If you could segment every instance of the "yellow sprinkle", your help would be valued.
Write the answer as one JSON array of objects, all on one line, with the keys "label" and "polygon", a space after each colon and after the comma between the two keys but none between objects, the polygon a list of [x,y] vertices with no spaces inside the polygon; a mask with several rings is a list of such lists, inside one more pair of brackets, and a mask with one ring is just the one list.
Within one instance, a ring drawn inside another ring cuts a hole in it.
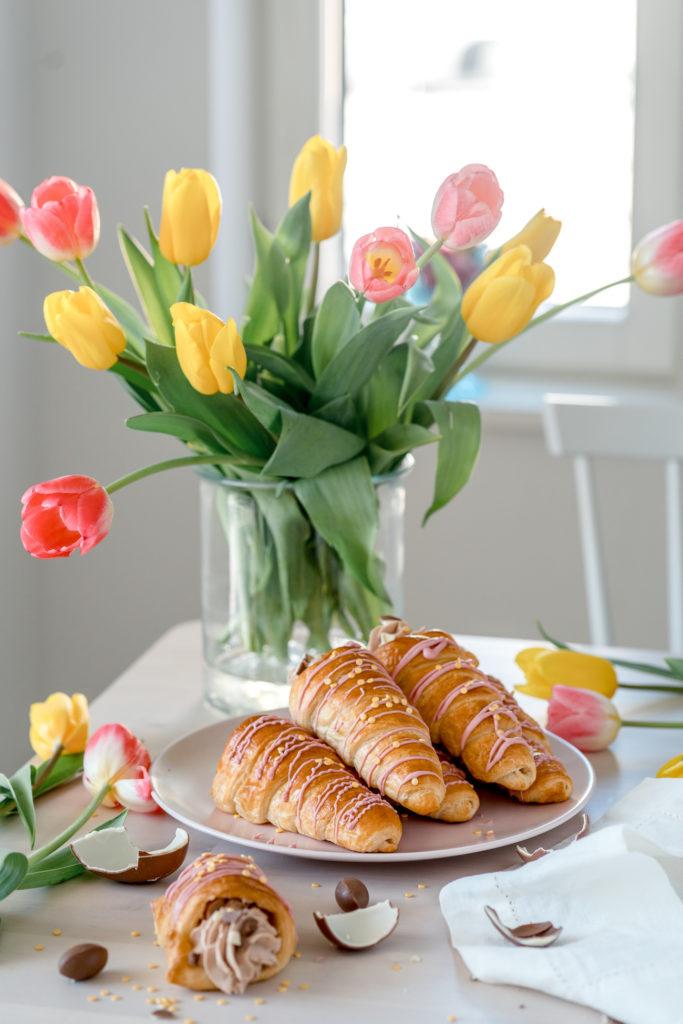
[{"label": "yellow sprinkle", "polygon": [[374,722],[375,721],[375,717],[371,715],[371,716],[368,717],[368,723],[370,724]]},{"label": "yellow sprinkle", "polygon": [[56,937],[60,936],[62,935],[62,931],[60,928],[56,928],[52,930],[52,935]]},{"label": "yellow sprinkle", "polygon": [[293,952],[293,956],[295,959],[299,959],[302,957],[302,953],[298,951]]},{"label": "yellow sprinkle", "polygon": [[245,869],[243,869],[241,873],[243,877],[244,876],[247,877],[251,877],[250,872],[249,870]]},{"label": "yellow sprinkle", "polygon": [[411,781],[414,786],[418,785],[418,780],[417,778],[413,778]]},{"label": "yellow sprinkle", "polygon": [[137,930],[133,930],[129,933],[131,937],[140,937],[141,933],[141,932]]},{"label": "yellow sprinkle", "polygon": [[125,975],[120,978],[122,983],[126,984],[126,983],[130,982],[130,977],[126,975]]},{"label": "yellow sprinkle", "polygon": [[481,836],[482,834],[482,830],[480,829],[476,829],[473,834],[476,836]]},{"label": "yellow sprinkle", "polygon": [[397,972],[402,970],[402,965],[399,963],[394,963],[390,966],[392,970]]},{"label": "yellow sprinkle", "polygon": [[122,1000],[122,996],[117,994],[114,994],[110,996],[110,1001],[114,1001],[114,1002]]},{"label": "yellow sprinkle", "polygon": [[422,957],[418,955],[411,955],[410,960],[411,963],[418,963],[422,961]]},{"label": "yellow sprinkle", "polygon": [[455,1015],[451,1014],[452,1015],[449,1015],[447,1019],[449,1023],[450,1024],[455,1024],[455,1023],[457,1019]]},{"label": "yellow sprinkle", "polygon": [[256,1020],[256,1016],[251,1014],[248,1014],[244,1016],[244,1020],[248,1022],[252,1022]]},{"label": "yellow sprinkle", "polygon": [[277,834],[278,833],[282,833],[286,830],[282,829],[284,828],[278,827],[276,829]]},{"label": "yellow sprinkle", "polygon": [[183,1022],[183,1024],[196,1024],[196,1023],[193,1019],[189,1018],[186,1018]]},{"label": "yellow sprinkle", "polygon": [[149,963],[148,965],[148,969],[150,970],[154,970],[158,968],[160,964],[156,963]]},{"label": "yellow sprinkle", "polygon": [[200,993],[196,993],[193,997],[195,1001],[200,1002],[201,1002],[205,1000],[205,996]]},{"label": "yellow sprinkle", "polygon": [[228,1005],[230,1005],[229,1004],[228,1000],[224,998],[221,998],[217,1000],[217,1005],[221,1006]]},{"label": "yellow sprinkle", "polygon": [[400,746],[399,741],[395,740],[394,742],[393,740],[392,746],[393,748],[397,748]]},{"label": "yellow sprinkle", "polygon": [[314,882],[311,883],[311,888],[318,888],[320,887],[320,883]]},{"label": "yellow sprinkle", "polygon": [[155,940],[152,944],[156,947],[159,948],[160,948],[160,944],[159,942]]},{"label": "yellow sprinkle", "polygon": [[143,987],[141,984],[134,984],[131,986],[134,991],[141,991]]},{"label": "yellow sprinkle", "polygon": [[359,715],[361,721],[366,721],[367,717],[365,713],[361,713],[360,716]]},{"label": "yellow sprinkle", "polygon": [[147,986],[146,992],[152,993],[158,991],[158,987],[152,985],[151,986]]},{"label": "yellow sprinkle", "polygon": [[44,948],[45,948],[43,944],[38,944],[34,945],[34,950],[39,952],[44,950]]},{"label": "yellow sprinkle", "polygon": [[310,984],[308,983],[300,983],[298,986],[299,990],[306,991],[310,989]]},{"label": "yellow sprinkle", "polygon": [[232,815],[234,819],[238,819],[240,817],[238,813],[234,812],[233,813]]},{"label": "yellow sprinkle", "polygon": [[415,893],[408,891],[407,891],[403,894],[406,899],[410,899],[415,897]]},{"label": "yellow sprinkle", "polygon": [[264,1005],[266,1002],[265,998],[261,997],[259,997],[254,999],[254,1004],[257,1005]]},{"label": "yellow sprinkle", "polygon": [[93,1002],[99,1001],[99,997],[96,995],[88,995],[87,997],[87,1001],[91,1002],[95,1003]]},{"label": "yellow sprinkle", "polygon": [[417,884],[417,888],[421,890],[428,888],[428,887],[425,883],[421,883],[421,882]]},{"label": "yellow sprinkle", "polygon": [[109,996],[112,992],[108,989],[104,988],[100,990],[100,995],[104,997]]}]

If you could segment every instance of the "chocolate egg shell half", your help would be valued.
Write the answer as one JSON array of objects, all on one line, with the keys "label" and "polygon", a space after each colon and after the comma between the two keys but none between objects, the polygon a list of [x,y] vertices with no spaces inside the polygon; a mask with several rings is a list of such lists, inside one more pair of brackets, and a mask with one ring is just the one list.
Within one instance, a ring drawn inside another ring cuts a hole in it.
[{"label": "chocolate egg shell half", "polygon": [[179,869],[186,857],[189,844],[189,835],[184,829],[178,828],[171,842],[164,848],[153,851],[142,851],[131,842],[125,826],[91,832],[70,844],[72,851],[78,860],[91,872],[107,879],[127,884],[144,884],[158,881]]},{"label": "chocolate egg shell half", "polygon": [[361,951],[375,946],[390,935],[398,923],[399,909],[388,900],[373,905],[344,913],[327,915],[315,911],[313,916],[322,934],[333,944],[344,951]]}]

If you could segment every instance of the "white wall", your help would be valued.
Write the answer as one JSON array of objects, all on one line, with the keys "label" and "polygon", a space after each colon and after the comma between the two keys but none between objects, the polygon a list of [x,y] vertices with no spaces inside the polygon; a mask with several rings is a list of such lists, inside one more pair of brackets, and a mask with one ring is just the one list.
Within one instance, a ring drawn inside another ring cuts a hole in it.
[{"label": "white wall", "polygon": [[[51,173],[66,173],[96,188],[102,212],[102,241],[91,262],[94,274],[130,295],[114,236],[118,219],[139,233],[144,202],[158,218],[162,178],[168,166],[218,166],[226,205],[221,255],[211,280],[211,299],[219,313],[235,312],[246,271],[246,189],[271,223],[284,207],[290,161],[304,138],[317,129],[315,88],[296,53],[283,53],[277,44],[282,17],[298,19],[302,53],[317,45],[315,0],[208,0],[227,11],[228,36],[207,46],[207,4],[201,0],[117,0],[112,5],[90,0],[0,0],[0,172],[28,199],[32,185]],[[189,474],[167,474],[124,492],[117,501],[113,535],[87,557],[44,563],[30,560],[18,545],[18,497],[29,483],[67,472],[84,472],[105,481],[178,449],[172,442],[127,431],[122,423],[132,404],[113,378],[82,370],[64,353],[15,339],[17,328],[40,330],[42,297],[63,284],[60,273],[17,245],[0,252],[0,321],[4,354],[0,379],[0,467],[4,484],[0,504],[0,640],[2,647],[0,746],[4,771],[26,754],[25,721],[28,702],[58,688],[94,695],[167,627],[198,612],[196,487]],[[565,637],[587,638],[571,467],[546,455],[539,424],[515,428],[497,419],[486,424],[481,458],[468,490],[421,531],[419,521],[431,493],[433,453],[421,453],[410,486],[408,519],[407,612],[417,622],[435,622],[459,631],[530,636],[537,616]],[[664,562],[659,481],[656,467],[609,464],[599,476],[619,642],[656,646],[664,643]],[[206,71],[208,52],[227,63],[220,78],[229,91],[207,103]],[[286,119],[277,85],[286,74],[298,83],[299,101]],[[232,136],[249,111],[258,132],[247,151]],[[242,31],[263,41],[258,62],[245,61]]]}]

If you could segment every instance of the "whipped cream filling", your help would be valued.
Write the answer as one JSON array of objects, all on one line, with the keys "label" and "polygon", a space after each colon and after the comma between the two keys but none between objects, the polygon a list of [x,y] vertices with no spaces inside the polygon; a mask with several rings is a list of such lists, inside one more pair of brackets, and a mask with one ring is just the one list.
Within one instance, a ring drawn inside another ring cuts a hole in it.
[{"label": "whipped cream filling", "polygon": [[237,900],[230,900],[213,911],[191,933],[193,948],[191,959],[201,964],[206,974],[216,987],[227,994],[242,994],[250,983],[258,978],[263,968],[274,965],[281,946],[281,939],[265,913],[255,905]]}]

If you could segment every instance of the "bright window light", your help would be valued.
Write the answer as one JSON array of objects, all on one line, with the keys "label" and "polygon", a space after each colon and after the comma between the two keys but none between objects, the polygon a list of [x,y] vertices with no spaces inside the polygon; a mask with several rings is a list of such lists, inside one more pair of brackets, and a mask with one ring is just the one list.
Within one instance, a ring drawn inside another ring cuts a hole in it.
[{"label": "bright window light", "polygon": [[[469,162],[483,162],[494,168],[506,197],[501,224],[489,241],[492,246],[512,235],[542,206],[564,224],[550,261],[558,278],[552,301],[561,302],[628,273],[633,184],[636,0],[574,0],[567,2],[491,0],[478,4],[456,0],[346,0],[344,134],[349,153],[346,187],[346,255],[356,237],[382,224],[410,226],[422,234],[430,234],[429,217],[432,198],[443,177]],[[618,311],[628,304],[629,290],[626,286],[598,295],[594,305]]]}]

